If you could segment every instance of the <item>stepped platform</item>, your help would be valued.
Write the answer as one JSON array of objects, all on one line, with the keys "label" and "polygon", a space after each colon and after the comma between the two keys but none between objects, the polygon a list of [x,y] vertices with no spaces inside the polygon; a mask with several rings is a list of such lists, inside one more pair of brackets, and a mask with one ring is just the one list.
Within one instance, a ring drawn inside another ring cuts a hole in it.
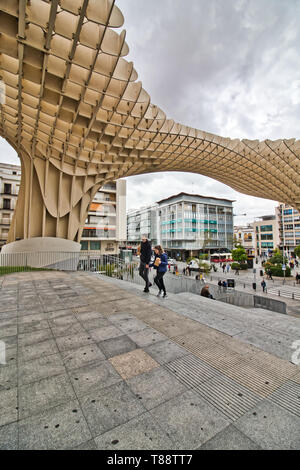
[{"label": "stepped platform", "polygon": [[254,449],[300,449],[300,367],[294,363],[298,358],[294,343],[300,339],[300,319],[260,309],[245,309],[190,294],[170,294],[167,299],[156,298],[156,290],[145,295],[140,286],[91,273],[49,272],[14,273],[0,278],[0,344],[6,348],[0,360],[0,449],[131,449],[135,450]]}]

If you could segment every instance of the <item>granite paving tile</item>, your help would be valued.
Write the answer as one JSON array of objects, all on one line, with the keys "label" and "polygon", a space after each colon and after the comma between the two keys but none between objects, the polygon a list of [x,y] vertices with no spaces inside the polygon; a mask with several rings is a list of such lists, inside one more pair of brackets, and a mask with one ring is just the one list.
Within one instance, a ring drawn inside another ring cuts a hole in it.
[{"label": "granite paving tile", "polygon": [[55,340],[52,339],[34,344],[19,347],[18,356],[20,364],[22,362],[33,360],[42,357],[57,353],[59,352],[56,344]]},{"label": "granite paving tile", "polygon": [[79,348],[61,352],[61,355],[64,362],[66,368],[69,370],[83,366],[90,362],[93,362],[99,360],[105,359],[105,356],[96,344],[92,344],[94,345],[90,345],[84,346]]},{"label": "granite paving tile", "polygon": [[161,404],[178,395],[182,394],[187,391],[187,387],[181,383],[171,374],[161,367],[160,367],[139,375],[127,380],[127,384],[131,389],[139,398],[146,409],[149,410]]},{"label": "granite paving tile", "polygon": [[139,347],[143,348],[149,346],[149,345],[157,342],[162,341],[168,339],[163,335],[161,334],[157,331],[151,328],[147,328],[140,331],[128,334],[129,338],[131,338]]},{"label": "granite paving tile", "polygon": [[9,362],[5,365],[0,364],[0,391],[10,389],[17,386],[18,382],[17,366],[16,364],[12,364],[12,366]]},{"label": "granite paving tile", "polygon": [[201,446],[198,450],[260,450],[262,449],[258,444],[254,442],[241,432],[232,425],[230,425]]},{"label": "granite paving tile", "polygon": [[137,319],[125,318],[124,319],[116,320],[112,317],[111,320],[120,330],[127,334],[128,334],[141,331],[147,328],[148,325],[147,325],[143,322]]},{"label": "granite paving tile", "polygon": [[84,366],[77,369],[73,369],[69,372],[69,376],[74,389],[78,397],[83,396],[94,391],[96,392],[101,389],[112,385],[121,381],[122,379],[113,366],[106,360],[97,361]]},{"label": "granite paving tile", "polygon": [[95,342],[98,342],[103,341],[107,339],[114,338],[119,336],[123,336],[124,334],[122,331],[115,327],[116,326],[110,325],[112,326],[103,327],[91,330],[90,333]]},{"label": "granite paving tile", "polygon": [[69,450],[97,450],[97,448],[96,444],[94,440],[90,440],[78,446],[71,449]]},{"label": "granite paving tile", "polygon": [[38,381],[42,379],[57,375],[60,375],[66,372],[66,370],[60,354],[52,354],[48,356],[42,357],[23,363],[18,372],[19,385],[27,384]]},{"label": "granite paving tile", "polygon": [[111,358],[110,357],[109,361],[123,378],[124,379],[129,379],[133,377],[142,373],[150,371],[154,368],[159,367],[159,364],[155,361],[146,353],[141,349],[137,349]]},{"label": "granite paving tile", "polygon": [[126,423],[115,428],[95,438],[95,442],[99,450],[112,450],[116,451],[123,450],[168,450],[177,449],[177,447],[167,434],[161,428],[153,418],[149,412],[135,418]]},{"label": "granite paving tile", "polygon": [[82,332],[78,332],[74,334],[68,336],[64,336],[57,338],[56,339],[57,344],[58,348],[61,352],[73,349],[77,349],[83,346],[95,344],[90,334],[83,330]]},{"label": "granite paving tile", "polygon": [[18,324],[18,329],[19,333],[28,333],[40,330],[44,330],[49,328],[49,324],[47,320],[44,319],[32,318],[29,317],[41,317],[44,315],[37,314],[36,315],[32,315],[24,317],[20,317],[20,319],[26,319],[26,321],[19,321]]},{"label": "granite paving tile", "polygon": [[17,334],[17,325],[14,321],[13,324],[11,321],[4,324],[3,322],[0,326],[0,339],[12,336],[16,336]]},{"label": "granite paving tile", "polygon": [[192,391],[188,391],[183,394],[168,401],[151,410],[150,412],[157,422],[172,439],[176,444],[178,449],[195,449],[226,427],[230,424],[230,420],[223,417],[216,409],[209,405],[196,394]]},{"label": "granite paving tile", "polygon": [[2,319],[2,320],[7,318],[9,319],[16,318],[18,315],[18,311],[15,307],[15,309],[12,309],[5,311],[5,309],[1,311],[0,312],[0,319]]},{"label": "granite paving tile", "polygon": [[108,339],[104,341],[98,343],[99,348],[103,351],[106,357],[109,358],[129,352],[135,349],[137,349],[137,346],[128,336],[124,335],[119,337]]},{"label": "granite paving tile", "polygon": [[139,399],[135,396],[125,382],[122,381],[109,387],[93,392],[79,399],[83,413],[90,427],[93,436],[97,436],[119,425],[124,423],[137,416],[145,412],[145,410]]},{"label": "granite paving tile", "polygon": [[23,347],[34,344],[53,339],[53,335],[52,334],[51,329],[47,328],[48,329],[26,333],[22,333],[18,335],[18,345],[19,347]]},{"label": "granite paving tile", "polygon": [[72,401],[43,412],[38,415],[34,415],[19,422],[19,448],[22,450],[42,450],[51,449],[56,450],[72,448],[80,445],[93,438],[89,430],[77,400]]},{"label": "granite paving tile", "polygon": [[280,449],[291,450],[300,450],[300,435],[299,431],[300,421],[298,417],[279,406],[266,399],[258,404],[238,420],[234,424],[237,429],[245,434],[246,436],[266,450],[276,450]]},{"label": "granite paving tile", "polygon": [[59,405],[65,402],[75,398],[75,395],[69,379],[67,375],[58,375],[60,376],[49,377],[36,382],[20,386],[18,391],[19,395],[19,417],[22,419]]},{"label": "granite paving tile", "polygon": [[18,393],[17,387],[14,388],[0,391],[0,426],[16,421],[18,417],[18,412],[17,391]]},{"label": "granite paving tile", "polygon": [[160,364],[164,364],[175,360],[188,354],[190,352],[169,340],[165,340],[150,345],[144,348],[145,352],[151,356],[155,360]]},{"label": "granite paving tile", "polygon": [[81,319],[83,327],[87,330],[95,330],[101,328],[107,327],[111,327],[112,325],[107,318],[101,317],[98,316],[97,318],[93,318],[82,320]]},{"label": "granite paving tile", "polygon": [[0,450],[18,450],[18,422],[14,422],[3,426],[0,426]]},{"label": "granite paving tile", "polygon": [[[6,366],[13,365],[17,365],[17,358],[18,356],[17,351],[17,347],[16,345],[11,347],[6,347],[5,352],[5,358]],[[2,365],[1,363],[0,368]]]}]

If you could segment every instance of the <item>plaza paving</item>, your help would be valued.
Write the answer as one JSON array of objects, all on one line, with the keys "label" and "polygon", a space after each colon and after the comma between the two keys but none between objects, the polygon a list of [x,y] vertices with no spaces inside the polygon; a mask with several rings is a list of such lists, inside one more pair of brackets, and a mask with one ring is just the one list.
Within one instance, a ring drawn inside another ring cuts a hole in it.
[{"label": "plaza paving", "polygon": [[168,299],[157,299],[154,294],[144,294],[139,286],[89,273],[33,272],[2,276],[0,280],[0,338],[6,344],[6,364],[0,364],[0,449],[155,449],[159,450],[206,449],[300,449],[300,368],[290,362],[293,351],[292,343],[300,338],[300,319],[259,309],[245,309],[187,294],[170,295]]}]

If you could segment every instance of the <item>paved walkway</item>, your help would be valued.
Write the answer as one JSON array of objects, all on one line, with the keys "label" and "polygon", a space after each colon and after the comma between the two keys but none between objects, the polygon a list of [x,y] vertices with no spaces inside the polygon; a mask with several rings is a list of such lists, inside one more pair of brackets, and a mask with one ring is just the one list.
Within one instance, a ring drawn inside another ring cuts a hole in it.
[{"label": "paved walkway", "polygon": [[194,299],[181,294],[164,300],[142,293],[139,286],[87,273],[35,272],[10,275],[1,278],[0,339],[6,344],[6,364],[0,364],[0,449],[155,449],[159,450],[206,449],[300,449],[300,369],[285,358],[288,340],[284,348],[267,353],[266,346],[274,341],[275,325],[282,337],[286,334],[290,340],[297,337],[299,319],[263,311],[248,312],[244,322],[250,327],[251,321],[266,322],[270,332],[270,341],[263,342],[253,327],[253,341],[241,335],[240,308],[201,298]]}]

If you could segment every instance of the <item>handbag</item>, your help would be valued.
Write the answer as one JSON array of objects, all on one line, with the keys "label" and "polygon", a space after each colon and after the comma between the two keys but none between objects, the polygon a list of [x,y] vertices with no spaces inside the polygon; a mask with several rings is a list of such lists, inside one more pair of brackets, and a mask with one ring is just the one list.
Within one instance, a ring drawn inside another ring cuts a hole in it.
[{"label": "handbag", "polygon": [[159,257],[157,257],[154,262],[154,265],[157,267],[160,265],[161,261]]}]

